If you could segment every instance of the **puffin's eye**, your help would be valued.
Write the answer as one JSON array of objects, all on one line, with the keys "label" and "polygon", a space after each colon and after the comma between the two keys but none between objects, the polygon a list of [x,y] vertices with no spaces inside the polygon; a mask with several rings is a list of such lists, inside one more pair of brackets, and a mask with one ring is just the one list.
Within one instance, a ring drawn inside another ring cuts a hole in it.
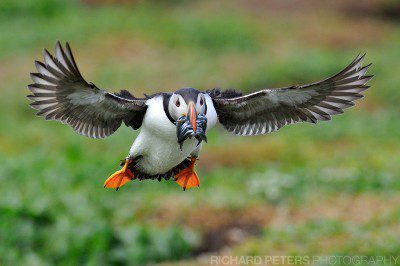
[{"label": "puffin's eye", "polygon": [[202,106],[204,104],[203,99],[202,97],[200,100],[200,105]]},{"label": "puffin's eye", "polygon": [[175,103],[175,104],[178,108],[180,105],[180,103],[179,98],[178,98]]}]

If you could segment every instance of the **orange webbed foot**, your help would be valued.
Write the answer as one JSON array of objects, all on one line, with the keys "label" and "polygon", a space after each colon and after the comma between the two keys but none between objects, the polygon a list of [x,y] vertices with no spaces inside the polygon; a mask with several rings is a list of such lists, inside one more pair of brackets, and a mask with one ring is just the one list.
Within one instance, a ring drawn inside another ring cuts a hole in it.
[{"label": "orange webbed foot", "polygon": [[134,176],[130,169],[128,169],[129,164],[133,161],[128,159],[127,159],[122,169],[116,172],[107,179],[104,183],[104,187],[107,188],[114,188],[117,190],[122,186],[133,179],[134,179]]},{"label": "orange webbed foot", "polygon": [[188,188],[199,187],[200,184],[199,179],[195,171],[194,170],[196,159],[195,157],[191,157],[191,161],[190,165],[186,168],[182,170],[177,174],[175,176],[175,181],[185,190]]}]

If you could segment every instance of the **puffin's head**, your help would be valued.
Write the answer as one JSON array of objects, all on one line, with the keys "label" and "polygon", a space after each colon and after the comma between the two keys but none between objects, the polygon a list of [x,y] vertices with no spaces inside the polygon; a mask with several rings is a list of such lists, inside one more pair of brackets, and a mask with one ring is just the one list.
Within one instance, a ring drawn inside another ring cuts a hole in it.
[{"label": "puffin's head", "polygon": [[207,125],[207,120],[206,115],[207,109],[205,97],[205,94],[193,88],[182,88],[173,93],[169,100],[168,107],[168,111],[173,120],[176,121],[178,143],[182,146],[184,141],[188,138],[195,137],[198,141],[198,145],[203,140],[207,141],[205,133]]}]

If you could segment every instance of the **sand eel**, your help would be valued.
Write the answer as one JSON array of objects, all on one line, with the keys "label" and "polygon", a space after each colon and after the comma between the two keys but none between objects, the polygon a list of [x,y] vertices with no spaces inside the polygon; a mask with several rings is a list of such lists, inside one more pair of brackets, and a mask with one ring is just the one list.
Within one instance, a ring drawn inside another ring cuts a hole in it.
[{"label": "sand eel", "polygon": [[123,123],[127,126],[140,131],[122,165],[122,169],[113,174],[105,181],[104,186],[117,189],[133,179],[173,179],[184,189],[197,187],[200,183],[194,167],[203,143],[207,141],[206,134],[218,121],[228,131],[238,135],[250,136],[269,133],[277,130],[286,125],[302,122],[315,123],[320,120],[330,120],[332,115],[341,114],[345,108],[353,106],[354,101],[364,96],[360,93],[370,87],[365,85],[372,77],[365,74],[370,65],[362,66],[365,55],[356,57],[353,62],[337,74],[325,80],[306,85],[281,88],[264,89],[245,95],[235,90],[226,90],[214,89],[203,92],[193,88],[183,88],[173,92],[162,92],[139,99],[124,89],[118,93],[110,93],[85,80],[81,75],[68,44],[63,48],[58,41],[55,48],[55,57],[44,49],[44,62],[34,61],[38,72],[30,74],[34,84],[27,86],[32,93],[28,98],[33,101],[30,105],[38,111],[37,115],[42,116],[47,120],[55,120],[68,124],[78,133],[91,138],[104,138],[114,133]]}]

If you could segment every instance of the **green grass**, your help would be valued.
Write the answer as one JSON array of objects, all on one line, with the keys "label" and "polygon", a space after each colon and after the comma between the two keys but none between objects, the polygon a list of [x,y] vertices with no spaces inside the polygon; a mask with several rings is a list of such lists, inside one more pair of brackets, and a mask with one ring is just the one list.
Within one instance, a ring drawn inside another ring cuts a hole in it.
[{"label": "green grass", "polygon": [[[249,220],[263,228],[261,235],[244,240],[232,249],[231,253],[236,255],[307,254],[339,254],[398,255],[398,215],[400,183],[398,103],[400,99],[398,88],[400,25],[370,17],[365,22],[369,30],[381,25],[387,33],[381,38],[374,38],[379,32],[364,30],[361,35],[357,20],[345,16],[339,11],[323,14],[307,11],[302,15],[266,9],[261,17],[258,12],[230,1],[221,3],[176,1],[172,4],[156,1],[131,6],[111,5],[92,5],[66,1],[16,1],[0,2],[0,76],[2,91],[0,102],[0,264],[141,264],[184,260],[196,264],[193,254],[202,243],[202,236],[215,225],[227,225],[233,218],[217,215],[221,213],[246,213],[265,208],[271,211],[262,214],[262,222]],[[293,125],[269,135],[250,138],[232,136],[219,127],[210,133],[197,167],[201,182],[200,188],[184,192],[172,181],[131,182],[117,192],[103,189],[102,184],[106,177],[118,169],[119,160],[125,157],[137,133],[123,127],[112,136],[103,140],[93,140],[77,135],[67,126],[37,118],[28,106],[26,85],[30,83],[28,73],[34,71],[33,60],[39,58],[42,47],[52,48],[57,39],[71,43],[83,75],[100,87],[113,91],[127,87],[137,95],[162,90],[171,91],[184,86],[194,86],[200,89],[233,87],[247,91],[272,86],[285,86],[315,81],[333,74],[345,66],[361,51],[369,52],[365,61],[374,63],[371,72],[376,75],[366,96],[356,107],[326,123]],[[321,35],[335,43],[342,41],[341,46],[329,46],[325,42],[303,37]],[[305,26],[310,18],[318,19],[321,29],[312,24],[312,35]],[[343,207],[359,204],[360,198],[371,204],[343,211]],[[311,205],[322,213],[317,219],[309,209]],[[374,216],[363,214],[370,207],[375,211]],[[197,213],[204,213],[208,219],[201,220]],[[288,209],[288,217],[282,215]]]},{"label": "green grass", "polygon": [[[397,238],[393,233],[393,227],[385,223],[378,226],[374,223],[369,223],[358,225],[335,220],[321,219],[323,220],[315,220],[299,225],[289,225],[277,230],[266,229],[263,233],[261,238],[257,239],[253,239],[240,246],[236,247],[235,253],[242,255],[247,255],[258,256],[266,254],[273,255],[278,255],[282,249],[289,254],[293,256],[317,255],[325,251],[324,255],[339,255],[344,256],[348,255],[357,256],[384,256],[398,256],[399,250],[397,243]],[[288,242],[291,244],[287,250]]]}]

